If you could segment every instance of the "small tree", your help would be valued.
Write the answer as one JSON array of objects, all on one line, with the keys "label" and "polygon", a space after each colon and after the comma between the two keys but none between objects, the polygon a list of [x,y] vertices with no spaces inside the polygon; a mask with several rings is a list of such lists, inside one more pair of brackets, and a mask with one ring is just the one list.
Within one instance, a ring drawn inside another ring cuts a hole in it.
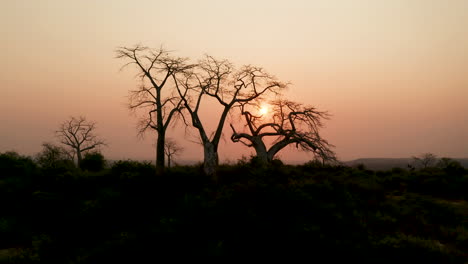
[{"label": "small tree", "polygon": [[[328,119],[328,113],[320,111],[313,107],[304,106],[301,104],[286,100],[281,99],[270,102],[271,112],[270,117],[264,116],[266,113],[255,114],[245,109],[250,105],[244,104],[241,108],[241,114],[244,118],[247,130],[239,133],[231,123],[233,134],[230,139],[234,142],[240,142],[249,147],[253,147],[257,154],[258,159],[264,163],[268,163],[272,161],[277,153],[287,146],[293,144],[302,150],[312,152],[316,157],[321,159],[323,163],[336,160],[335,154],[330,148],[334,146],[320,136],[319,129],[323,126],[322,119]],[[273,138],[274,140],[269,149],[265,142],[265,138]]]},{"label": "small tree", "polygon": [[423,168],[427,168],[435,164],[437,160],[437,156],[431,153],[424,153],[418,156],[412,156],[414,163],[419,165]]},{"label": "small tree", "polygon": [[80,169],[83,158],[83,154],[98,147],[102,145],[106,145],[106,143],[95,135],[96,123],[94,122],[87,121],[85,117],[80,117],[78,118],[72,117],[68,120],[61,124],[59,130],[56,131],[56,135],[60,140],[61,143],[69,147],[76,154],[78,166]]},{"label": "small tree", "polygon": [[167,157],[168,161],[168,168],[172,167],[171,166],[171,163],[174,157],[180,154],[184,149],[183,147],[179,146],[175,140],[168,138],[165,143],[165,153]]}]

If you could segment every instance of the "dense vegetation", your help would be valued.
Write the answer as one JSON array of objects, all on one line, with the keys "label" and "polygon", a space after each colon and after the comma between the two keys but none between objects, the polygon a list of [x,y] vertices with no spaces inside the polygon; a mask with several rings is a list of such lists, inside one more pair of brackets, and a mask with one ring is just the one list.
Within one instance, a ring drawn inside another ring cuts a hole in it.
[{"label": "dense vegetation", "polygon": [[[105,166],[103,157],[95,153],[84,158],[82,171],[70,163],[59,160],[43,163],[11,152],[0,154],[0,245],[2,260],[17,263],[112,263],[120,259],[132,263],[143,257],[157,258],[161,255],[219,255],[306,256],[310,259],[344,257],[383,263],[394,263],[398,261],[413,261],[419,263],[466,263],[468,259],[468,205],[467,201],[468,171],[455,162],[448,162],[443,166],[409,170],[397,168],[389,171],[371,171],[364,167],[326,166],[312,162],[299,166],[284,165],[278,160],[267,166],[260,165],[254,160],[241,159],[236,165],[221,165],[218,171],[219,181],[214,183],[204,174],[201,166],[177,166],[166,171],[164,175],[155,176],[155,166],[133,161],[121,161]],[[13,252],[7,248],[20,248]]]}]

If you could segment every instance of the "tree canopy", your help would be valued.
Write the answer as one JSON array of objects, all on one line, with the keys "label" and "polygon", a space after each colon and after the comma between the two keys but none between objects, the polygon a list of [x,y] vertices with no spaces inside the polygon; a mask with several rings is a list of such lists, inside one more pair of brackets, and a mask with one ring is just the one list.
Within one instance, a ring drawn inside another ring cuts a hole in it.
[{"label": "tree canopy", "polygon": [[[232,142],[240,142],[249,147],[253,147],[255,150],[259,159],[264,162],[271,162],[277,153],[289,145],[293,144],[298,148],[305,151],[312,152],[316,157],[321,158],[323,162],[336,160],[335,155],[331,148],[334,147],[327,140],[321,137],[319,130],[323,125],[322,119],[329,119],[329,114],[324,111],[320,111],[313,107],[283,99],[278,99],[269,102],[271,113],[252,113],[252,104],[243,104],[240,108],[240,112],[244,119],[246,129],[238,132],[233,124],[230,125],[233,131],[231,138]],[[273,138],[274,140],[270,147],[266,146],[265,138]],[[259,108],[257,104],[256,108]]]}]

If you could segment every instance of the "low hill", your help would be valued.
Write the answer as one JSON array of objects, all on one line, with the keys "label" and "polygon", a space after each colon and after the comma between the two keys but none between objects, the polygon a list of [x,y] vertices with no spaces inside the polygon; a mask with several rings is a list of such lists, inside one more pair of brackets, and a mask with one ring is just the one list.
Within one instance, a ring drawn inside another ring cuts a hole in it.
[{"label": "low hill", "polygon": [[[408,164],[414,164],[414,160],[411,158],[362,158],[349,161],[345,161],[344,164],[348,166],[355,166],[359,164],[363,164],[367,168],[373,170],[387,170],[398,167],[401,168],[408,168]],[[454,158],[453,160],[460,162],[460,164],[466,168],[468,168],[468,158]]]}]

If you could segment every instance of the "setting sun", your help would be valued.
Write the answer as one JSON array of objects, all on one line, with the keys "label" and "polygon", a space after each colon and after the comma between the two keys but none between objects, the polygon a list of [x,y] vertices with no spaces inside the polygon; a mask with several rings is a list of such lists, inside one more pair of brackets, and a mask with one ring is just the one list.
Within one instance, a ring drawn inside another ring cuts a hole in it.
[{"label": "setting sun", "polygon": [[266,115],[268,112],[268,107],[264,105],[260,108],[259,112],[261,116],[262,115]]}]

